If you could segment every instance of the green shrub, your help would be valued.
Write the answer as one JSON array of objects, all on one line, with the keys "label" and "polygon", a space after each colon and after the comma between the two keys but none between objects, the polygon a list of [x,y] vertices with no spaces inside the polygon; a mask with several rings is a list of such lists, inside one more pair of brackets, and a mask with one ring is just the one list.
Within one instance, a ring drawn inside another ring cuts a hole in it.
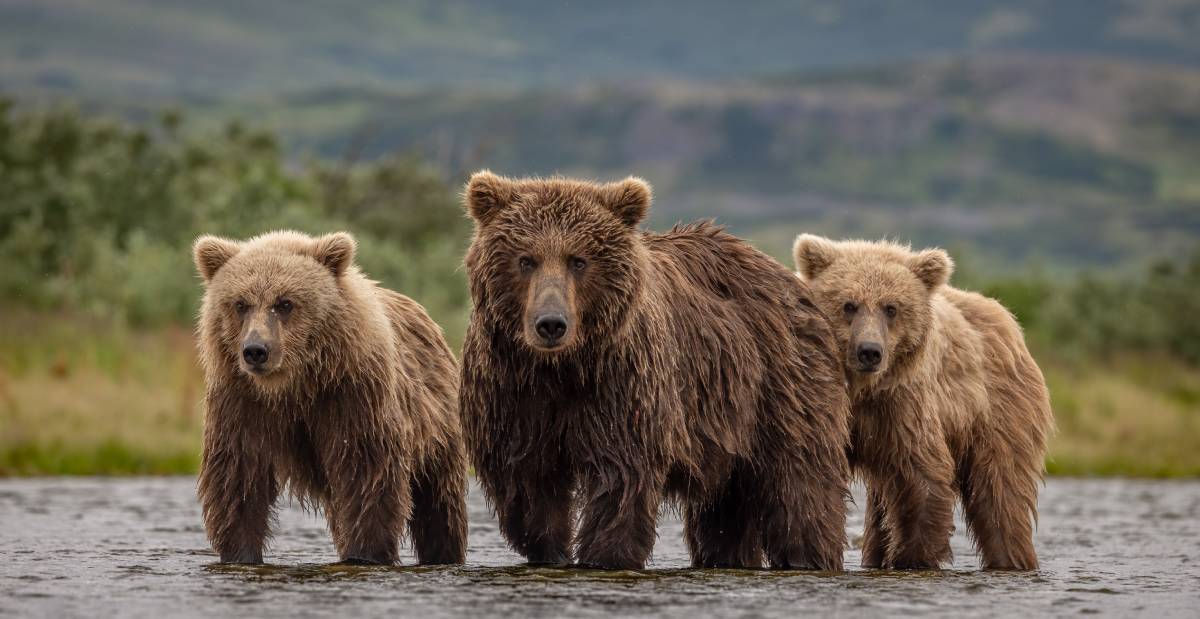
[{"label": "green shrub", "polygon": [[21,111],[0,100],[0,254],[0,296],[13,307],[63,311],[139,326],[189,322],[195,314],[200,289],[191,263],[190,244],[199,234],[210,233],[243,238],[275,229],[292,228],[316,234],[344,228],[359,237],[368,274],[430,306],[436,317],[459,323],[467,305],[465,286],[458,270],[469,227],[448,184],[414,158],[403,157],[350,167],[315,163],[297,170],[283,159],[275,137],[232,122],[216,135],[190,135],[180,112],[165,112],[156,128],[143,129],[103,119],[85,118],[69,108]]}]

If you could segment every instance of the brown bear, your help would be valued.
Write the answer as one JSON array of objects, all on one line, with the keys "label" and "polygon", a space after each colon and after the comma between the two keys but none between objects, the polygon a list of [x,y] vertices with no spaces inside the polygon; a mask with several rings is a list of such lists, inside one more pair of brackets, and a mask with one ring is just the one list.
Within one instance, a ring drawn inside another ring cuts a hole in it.
[{"label": "brown bear", "polygon": [[473,175],[466,188],[465,205],[476,226],[466,263],[474,307],[464,346],[460,408],[474,469],[510,545],[532,563],[567,564],[616,569],[641,569],[652,552],[660,503],[670,499],[684,511],[686,541],[695,567],[760,567],[765,559],[774,568],[840,570],[845,542],[845,501],[848,490],[848,401],[830,325],[809,299],[809,291],[787,268],[710,223],[677,226],[663,235],[637,229],[651,204],[650,187],[638,178],[604,185],[565,179],[509,180],[484,171]]},{"label": "brown bear", "polygon": [[462,563],[466,538],[466,462],[457,410],[457,365],[438,327],[418,304],[367,279],[354,263],[356,242],[348,233],[337,233],[315,238],[296,232],[273,232],[242,243],[206,235],[194,244],[194,260],[206,287],[199,320],[198,342],[206,379],[206,413],[199,491],[207,533],[222,562],[261,563],[264,540],[269,536],[274,502],[286,486],[301,503],[323,509],[341,561],[353,563],[391,564],[397,562],[399,540],[407,531],[421,564]]},{"label": "brown bear", "polygon": [[950,560],[955,495],[961,499],[967,524],[987,569],[1036,569],[1038,564],[1032,539],[1047,438],[1054,428],[1046,385],[1014,317],[997,301],[947,285],[954,263],[940,248],[916,252],[891,242],[837,241],[801,234],[793,247],[798,272],[811,286],[821,308],[832,319],[845,364],[852,402],[851,463],[867,484],[866,527],[863,544],[863,567],[935,568]]}]

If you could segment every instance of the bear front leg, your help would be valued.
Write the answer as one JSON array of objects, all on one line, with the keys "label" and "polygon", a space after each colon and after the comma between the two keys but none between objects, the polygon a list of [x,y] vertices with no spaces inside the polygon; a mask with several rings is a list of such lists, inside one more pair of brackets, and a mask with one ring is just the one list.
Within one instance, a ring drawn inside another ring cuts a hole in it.
[{"label": "bear front leg", "polygon": [[883,566],[894,569],[936,569],[952,559],[950,540],[954,528],[953,517],[954,493],[949,474],[939,470],[921,471],[910,469],[894,472],[890,480],[884,481],[883,491],[887,497],[885,519],[886,528],[889,532],[889,544]]},{"label": "bear front leg", "polygon": [[862,544],[862,557],[861,566],[865,568],[878,568],[883,567],[889,542],[889,535],[886,528],[886,508],[882,492],[876,483],[868,482],[864,530]]},{"label": "bear front leg", "polygon": [[[525,557],[531,565],[566,566],[572,561],[571,554],[573,515],[573,474],[565,468],[556,474],[506,480],[503,488],[484,480],[484,487],[489,489],[502,533],[514,551]],[[517,465],[514,470],[523,468]]]},{"label": "bear front leg", "polygon": [[749,506],[751,499],[746,493],[744,474],[735,471],[717,496],[708,504],[689,503],[686,507],[685,520],[685,537],[694,568],[761,568],[763,559],[761,536],[757,520],[751,517]]},{"label": "bear front leg", "polygon": [[198,485],[198,489],[207,535],[222,563],[259,564],[263,562],[263,546],[270,533],[273,506],[279,490],[271,465],[258,450],[247,448],[239,443],[227,444],[234,436],[224,435],[219,431],[220,424],[210,421],[206,434]]},{"label": "bear front leg", "polygon": [[397,563],[399,558],[399,542],[411,513],[411,473],[403,456],[389,446],[362,439],[351,438],[333,442],[332,446],[327,446],[322,458],[330,492],[324,509],[342,563],[390,565]]},{"label": "bear front leg", "polygon": [[[586,499],[583,504],[576,546],[579,566],[606,569],[642,569],[651,554],[655,540],[658,508],[663,481],[649,474],[650,464],[625,465],[622,471],[592,471],[585,483]],[[609,466],[620,466],[610,461]]]},{"label": "bear front leg", "polygon": [[419,564],[459,564],[465,561],[467,536],[466,493],[466,463],[459,444],[457,440],[451,445],[439,448],[426,464],[423,471],[414,477],[412,485],[412,513],[409,523],[410,534]]},{"label": "bear front leg", "polygon": [[849,476],[844,450],[839,445],[815,445],[802,448],[770,450],[754,480],[754,497],[762,528],[762,541],[769,566],[775,569],[842,571],[846,541],[845,526]]},{"label": "bear front leg", "polygon": [[[404,489],[372,496],[364,493],[334,491],[326,508],[327,516],[340,562],[348,564],[375,565],[393,565],[399,561],[399,541],[404,532],[404,523],[409,515],[406,505],[409,492],[407,484],[401,484]],[[396,496],[402,493],[404,497]]]}]

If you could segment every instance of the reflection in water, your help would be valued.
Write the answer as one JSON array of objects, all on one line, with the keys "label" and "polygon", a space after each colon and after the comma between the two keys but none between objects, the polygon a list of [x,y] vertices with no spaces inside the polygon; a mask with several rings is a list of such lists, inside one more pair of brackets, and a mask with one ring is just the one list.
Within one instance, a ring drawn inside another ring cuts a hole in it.
[{"label": "reflection in water", "polygon": [[[468,565],[453,567],[371,567],[330,564],[336,557],[322,518],[290,506],[281,510],[267,566],[219,566],[205,540],[191,478],[0,480],[0,613],[39,616],[78,615],[200,615],[243,613],[255,616],[294,616],[297,612],[422,617],[497,615],[541,616],[618,615],[646,616],[731,615],[791,616],[801,612],[978,616],[998,614],[1142,614],[1194,616],[1200,597],[1200,482],[1143,482],[1112,480],[1051,480],[1043,493],[1037,544],[1044,568],[1038,573],[981,573],[960,521],[954,540],[955,564],[949,570],[913,572],[866,571],[853,567],[841,574],[739,570],[689,570],[678,518],[668,514],[660,522],[658,544],[649,570],[640,572],[526,567],[505,545],[477,490],[471,497]],[[860,541],[862,493],[847,528],[852,545]],[[847,551],[847,566],[857,565],[859,550]]]}]

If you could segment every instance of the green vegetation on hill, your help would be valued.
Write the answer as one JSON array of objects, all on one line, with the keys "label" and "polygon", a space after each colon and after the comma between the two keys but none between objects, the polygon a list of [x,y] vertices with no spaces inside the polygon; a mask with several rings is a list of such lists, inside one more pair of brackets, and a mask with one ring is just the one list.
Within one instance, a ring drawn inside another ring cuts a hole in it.
[{"label": "green vegetation on hill", "polygon": [[[177,473],[195,471],[202,420],[199,407],[203,389],[189,329],[201,289],[190,260],[190,243],[200,232],[242,237],[284,226],[316,233],[347,228],[360,239],[360,261],[371,276],[421,302],[446,330],[452,347],[459,347],[470,301],[460,262],[470,231],[451,186],[414,159],[388,159],[369,164],[339,165],[316,161],[303,166],[285,165],[273,135],[234,122],[213,133],[191,132],[180,115],[166,112],[154,126],[140,128],[63,109],[24,113],[0,104],[0,262],[0,475],[59,474]],[[1055,474],[1200,475],[1200,327],[1200,254],[1195,246],[1188,258],[1161,261],[1145,270],[1066,277],[1055,272],[997,276],[979,267],[973,252],[955,252],[962,267],[954,283],[998,297],[1018,315],[1050,383],[1059,429],[1047,464]]]},{"label": "green vegetation on hill", "polygon": [[178,112],[166,112],[155,127],[135,127],[107,120],[86,119],[69,109],[17,114],[9,103],[0,101],[0,186],[6,189],[0,208],[0,297],[3,305],[66,313],[142,326],[187,323],[194,314],[200,292],[187,247],[202,232],[240,238],[287,227],[313,233],[342,228],[355,233],[360,241],[360,261],[368,272],[388,286],[412,292],[433,309],[447,315],[459,314],[468,302],[463,277],[456,267],[469,224],[442,179],[414,159],[399,157],[366,165],[346,166],[314,161],[297,170],[285,163],[274,136],[230,122],[216,135],[192,137]]},{"label": "green vegetation on hill", "polygon": [[368,159],[399,150],[419,152],[452,177],[482,166],[517,175],[562,173],[595,177],[643,175],[656,186],[655,224],[713,216],[781,254],[791,239],[774,239],[769,231],[803,228],[835,236],[898,236],[926,243],[960,242],[1001,271],[1039,259],[1061,270],[1139,264],[1188,251],[1200,230],[1200,143],[1200,71],[1106,60],[1033,56],[936,59],[869,69],[781,74],[759,79],[712,82],[649,81],[596,84],[572,88],[493,89],[481,87],[420,89],[328,88],[219,106],[201,114],[207,118],[233,112],[277,129],[291,151]]}]

